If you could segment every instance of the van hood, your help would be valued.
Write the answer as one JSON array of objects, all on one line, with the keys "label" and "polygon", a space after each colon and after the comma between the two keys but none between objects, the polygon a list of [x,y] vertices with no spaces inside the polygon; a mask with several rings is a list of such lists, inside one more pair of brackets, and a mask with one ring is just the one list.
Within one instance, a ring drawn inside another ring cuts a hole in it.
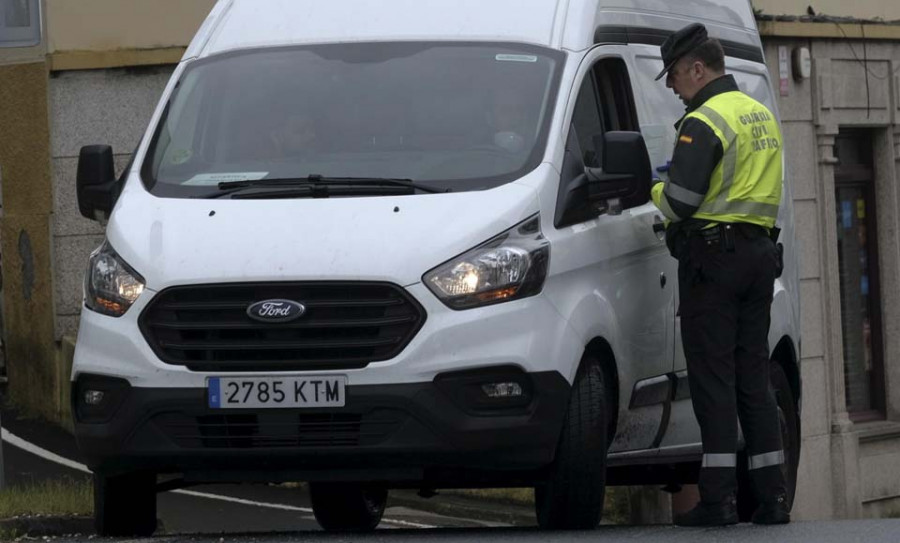
[{"label": "van hood", "polygon": [[109,242],[122,258],[144,278],[147,288],[157,291],[171,286],[202,283],[311,280],[362,280],[391,282],[404,286],[419,282],[427,271],[504,231],[539,211],[536,185],[553,170],[545,164],[518,182],[485,191],[404,196],[314,199],[238,200],[209,200],[158,198],[148,193],[134,177],[122,193],[106,230]]}]

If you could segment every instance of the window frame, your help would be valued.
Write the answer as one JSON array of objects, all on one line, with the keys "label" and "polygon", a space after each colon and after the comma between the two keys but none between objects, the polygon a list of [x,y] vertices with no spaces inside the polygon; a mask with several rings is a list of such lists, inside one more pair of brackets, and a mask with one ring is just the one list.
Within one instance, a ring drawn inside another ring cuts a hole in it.
[{"label": "window frame", "polygon": [[41,44],[43,37],[43,23],[42,2],[39,0],[26,0],[26,4],[31,10],[30,25],[23,27],[8,27],[6,23],[6,14],[5,10],[7,6],[6,2],[14,1],[16,0],[0,0],[0,44],[0,49],[9,48],[25,48],[37,46]]},{"label": "window frame", "polygon": [[[865,130],[842,130],[835,141],[835,156],[842,156],[837,147],[843,142],[856,147],[860,154],[858,163],[848,164],[839,163],[835,165],[834,182],[835,204],[838,204],[838,191],[843,188],[857,188],[861,190],[866,202],[864,223],[866,227],[867,244],[866,255],[870,275],[869,292],[868,298],[872,301],[871,330],[872,370],[868,380],[870,399],[869,409],[851,410],[847,400],[847,391],[844,392],[845,408],[850,419],[856,423],[885,420],[887,412],[887,394],[885,378],[885,340],[883,328],[883,308],[878,239],[878,217],[876,213],[876,200],[877,196],[874,163],[873,134]],[[841,352],[842,368],[846,381],[846,360]],[[841,308],[842,328],[843,329],[843,308]]]}]

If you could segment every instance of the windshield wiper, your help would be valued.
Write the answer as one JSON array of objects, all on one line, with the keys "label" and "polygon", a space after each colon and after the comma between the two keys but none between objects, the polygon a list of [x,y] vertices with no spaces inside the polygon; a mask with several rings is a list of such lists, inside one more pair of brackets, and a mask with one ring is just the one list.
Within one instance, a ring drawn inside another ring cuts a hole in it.
[{"label": "windshield wiper", "polygon": [[[354,187],[353,193],[365,193],[365,189],[369,188],[400,187],[430,193],[438,193],[451,192],[451,189],[440,189],[414,182],[412,179],[368,177],[326,177],[319,175],[311,175],[306,177],[247,180],[220,182],[218,188],[220,192],[205,196],[209,198],[216,198],[249,188],[271,188],[284,189],[288,188],[309,189],[312,194],[324,195],[329,191],[320,189],[327,187]],[[381,194],[386,191],[372,190],[376,194]],[[299,191],[299,195],[303,195],[303,191]],[[337,191],[342,194],[346,191]]]},{"label": "windshield wiper", "polygon": [[410,186],[379,185],[367,186],[362,184],[344,185],[309,184],[305,185],[268,187],[263,190],[244,191],[242,188],[230,189],[217,196],[230,195],[232,199],[277,199],[300,198],[325,198],[345,196],[387,196],[410,195],[415,194],[415,189]]}]

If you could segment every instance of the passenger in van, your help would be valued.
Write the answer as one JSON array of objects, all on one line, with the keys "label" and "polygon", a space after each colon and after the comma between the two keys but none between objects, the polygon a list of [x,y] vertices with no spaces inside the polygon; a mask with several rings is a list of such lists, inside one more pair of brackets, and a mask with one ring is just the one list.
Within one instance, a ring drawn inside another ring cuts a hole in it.
[{"label": "passenger in van", "polygon": [[777,263],[775,223],[781,199],[782,175],[782,138],[776,118],[765,106],[740,91],[733,76],[724,74],[724,52],[718,41],[709,39],[704,25],[695,23],[671,35],[660,48],[665,66],[657,79],[667,74],[666,83],[687,106],[687,113],[679,122],[677,139],[667,180],[653,186],[653,201],[669,220],[666,243],[679,262],[679,286],[682,335],[694,411],[702,431],[703,455],[699,481],[701,500],[694,509],[675,518],[675,524],[685,526],[721,525],[738,523],[735,500],[738,429],[738,416],[746,439],[751,479],[760,504],[751,520],[762,525],[790,522],[785,480],[781,468],[785,461],[776,402],[770,387],[768,333]]}]

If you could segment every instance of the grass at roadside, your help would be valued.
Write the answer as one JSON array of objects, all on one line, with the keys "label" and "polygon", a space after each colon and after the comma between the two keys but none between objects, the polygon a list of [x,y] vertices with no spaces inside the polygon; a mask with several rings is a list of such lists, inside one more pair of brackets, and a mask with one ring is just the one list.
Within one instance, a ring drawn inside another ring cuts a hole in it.
[{"label": "grass at roadside", "polygon": [[39,515],[44,516],[89,516],[93,514],[93,493],[91,484],[87,481],[69,478],[57,479],[25,486],[10,486],[0,491],[0,519],[6,519],[15,517]]}]

